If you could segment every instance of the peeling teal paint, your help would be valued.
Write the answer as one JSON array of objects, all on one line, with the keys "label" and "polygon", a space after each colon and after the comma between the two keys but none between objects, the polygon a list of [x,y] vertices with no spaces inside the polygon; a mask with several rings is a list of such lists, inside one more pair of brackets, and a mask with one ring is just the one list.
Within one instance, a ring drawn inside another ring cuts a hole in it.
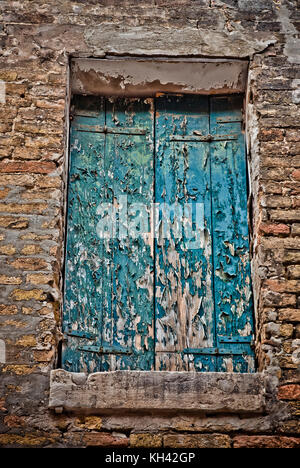
[{"label": "peeling teal paint", "polygon": [[[186,97],[170,96],[157,98],[156,140],[156,202],[163,203],[196,206],[196,202],[204,206],[204,231],[198,234],[205,237],[202,249],[198,238],[198,248],[191,249],[189,244],[197,239],[189,239],[189,230],[183,228],[183,239],[177,239],[174,234],[174,222],[170,225],[171,239],[157,238],[156,244],[156,367],[160,370],[195,370],[195,356],[182,354],[185,348],[214,347],[214,316],[212,283],[211,198],[209,142],[195,141],[194,131],[204,136],[209,134],[209,99],[205,97]],[[213,365],[206,361],[196,366],[197,370],[213,370]]]},{"label": "peeling teal paint", "polygon": [[[150,247],[142,237],[134,239],[126,238],[119,240],[115,238],[100,239],[96,232],[99,219],[99,204],[115,204],[119,197],[126,194],[130,203],[142,202],[150,205],[153,199],[153,112],[149,103],[135,100],[112,100],[81,98],[75,104],[74,117],[72,121],[69,186],[68,219],[64,324],[69,328],[96,334],[95,341],[68,335],[63,354],[63,362],[66,369],[74,371],[84,370],[90,372],[112,369],[135,369],[150,370],[153,366],[154,343],[153,338],[153,260]],[[88,127],[96,125],[100,128],[112,128],[113,132],[89,132]],[[144,131],[138,134],[136,128]]]},{"label": "peeling teal paint", "polygon": [[[68,370],[93,372],[119,369],[221,371],[253,372],[255,368],[251,341],[253,337],[253,320],[247,216],[247,185],[244,140],[241,128],[241,100],[237,97],[163,96],[154,100],[75,97],[70,139],[70,158],[64,312],[64,328],[66,339],[63,349],[63,366]],[[113,230],[117,227],[100,204],[116,207],[117,223],[125,212],[132,232],[138,234],[141,227],[137,221],[139,208],[131,209],[133,203],[146,205],[149,216],[149,235],[129,237],[124,226],[124,237],[100,238],[106,229]],[[193,224],[184,223],[182,239],[178,234],[178,219],[188,209],[193,211]],[[166,204],[172,206],[169,224],[164,218],[161,209]],[[151,206],[154,202],[160,206],[158,219],[151,219]],[[169,239],[161,235],[166,227],[170,234]],[[197,236],[189,237],[197,225]],[[155,237],[154,224],[158,228]]]},{"label": "peeling teal paint", "polygon": [[[247,207],[247,174],[244,137],[241,130],[241,100],[235,97],[227,98],[216,97],[211,99],[211,134],[238,134],[238,139],[234,141],[211,142],[211,168],[212,202],[213,247],[216,330],[216,345],[220,347],[220,340],[224,337],[249,337],[253,336],[253,304],[252,299]],[[246,354],[247,358],[233,357],[229,364],[224,357],[218,358],[218,370],[226,370],[230,365],[236,372],[244,372],[249,369],[254,371],[254,354],[249,344],[235,343],[235,348]]]}]

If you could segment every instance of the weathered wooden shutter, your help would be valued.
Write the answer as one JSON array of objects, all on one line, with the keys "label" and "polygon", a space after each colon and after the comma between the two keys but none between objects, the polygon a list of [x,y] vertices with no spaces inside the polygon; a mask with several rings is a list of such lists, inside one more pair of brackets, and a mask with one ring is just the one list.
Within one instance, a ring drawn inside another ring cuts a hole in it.
[{"label": "weathered wooden shutter", "polygon": [[[154,100],[110,100],[98,98],[77,98],[71,136],[64,326],[68,339],[63,352],[63,364],[66,369],[93,371],[118,369],[224,371],[250,372],[254,370],[252,304],[247,216],[247,187],[245,145],[241,129],[241,99],[236,97],[163,96]],[[126,211],[131,231],[122,238],[99,239],[99,224],[113,231],[116,227],[109,219],[103,207],[105,203],[112,204],[120,215],[117,225]],[[134,216],[145,207],[147,213],[149,235],[139,236]],[[151,202],[159,206],[156,219],[150,215]]]},{"label": "weathered wooden shutter", "polygon": [[183,207],[187,204],[193,205],[193,221],[197,215],[195,204],[204,206],[204,220],[198,219],[198,239],[195,235],[193,247],[185,231],[182,239],[176,239],[176,224],[171,224],[171,238],[158,238],[156,245],[156,369],[167,370],[225,371],[250,372],[255,368],[254,355],[251,345],[253,338],[253,320],[247,213],[247,178],[245,144],[241,126],[242,120],[241,110],[243,101],[238,97],[175,97],[159,97],[157,104],[156,136],[158,141],[156,156],[156,198],[160,203],[179,204]]},{"label": "weathered wooden shutter", "polygon": [[132,205],[141,203],[150,207],[153,197],[153,113],[149,102],[127,99],[105,100],[101,98],[79,98],[74,105],[74,116],[72,121],[70,158],[65,293],[64,329],[67,341],[64,346],[63,363],[65,368],[75,371],[89,371],[123,369],[134,369],[149,370],[153,365],[154,348],[153,335],[153,248],[149,236],[128,236],[126,230],[120,236],[114,231],[118,222],[118,213],[122,210],[128,218],[129,227],[134,228],[135,213],[131,211]]},{"label": "weathered wooden shutter", "polygon": [[[242,372],[253,371],[255,367],[254,354],[251,344],[253,343],[253,303],[252,298],[247,207],[247,174],[244,136],[242,132],[242,117],[241,113],[242,103],[240,98],[223,98],[219,97],[211,99],[211,132],[213,139],[211,146],[211,159],[212,207],[214,274],[216,330],[216,344],[219,349],[218,371],[235,371]],[[216,139],[214,135],[220,135],[220,140]]]},{"label": "weathered wooden shutter", "polygon": [[[196,354],[188,351],[214,347],[214,321],[212,255],[212,241],[211,192],[209,143],[202,138],[209,134],[209,99],[205,97],[162,97],[157,100],[157,113],[156,128],[157,146],[155,167],[156,171],[156,199],[160,204],[162,213],[164,204],[174,205],[175,215],[182,217],[192,215],[192,221],[196,221],[196,206],[201,213],[201,206],[205,217],[203,224],[199,223],[197,237],[192,235],[194,225],[183,225],[178,237],[176,217],[170,219],[170,232],[168,238],[161,228],[156,243],[156,367],[161,370],[185,370],[203,368],[197,365],[198,359]],[[206,370],[216,370],[216,358],[209,355],[202,358],[201,362]],[[163,212],[159,222],[163,223]]]}]

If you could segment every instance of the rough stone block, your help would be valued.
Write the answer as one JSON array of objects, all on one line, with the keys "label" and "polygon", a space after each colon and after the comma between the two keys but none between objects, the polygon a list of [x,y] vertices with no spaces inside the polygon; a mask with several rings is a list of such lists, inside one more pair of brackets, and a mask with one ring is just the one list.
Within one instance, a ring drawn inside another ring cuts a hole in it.
[{"label": "rough stone block", "polygon": [[233,447],[236,448],[300,448],[300,438],[296,437],[271,436],[270,436],[236,436],[233,441]]},{"label": "rough stone block", "polygon": [[83,436],[83,442],[86,447],[105,447],[126,448],[129,444],[129,440],[126,436],[122,437],[115,436],[109,433],[104,433],[98,432],[92,433],[88,433]]},{"label": "rough stone block", "polygon": [[191,435],[181,434],[177,434],[175,435],[165,435],[163,441],[164,447],[169,448],[219,448],[231,448],[231,440],[230,436],[222,434],[195,434]]},{"label": "rough stone block", "polygon": [[130,435],[130,447],[133,448],[155,448],[162,447],[162,436],[157,434],[141,433],[134,433]]},{"label": "rough stone block", "polygon": [[71,373],[60,369],[51,372],[51,387],[49,407],[54,409],[59,407],[69,411],[78,411],[125,410],[135,411],[156,410],[210,412],[245,413],[262,413],[265,407],[264,378],[259,374],[198,373],[186,372],[153,372],[123,371],[96,373],[90,375]]}]

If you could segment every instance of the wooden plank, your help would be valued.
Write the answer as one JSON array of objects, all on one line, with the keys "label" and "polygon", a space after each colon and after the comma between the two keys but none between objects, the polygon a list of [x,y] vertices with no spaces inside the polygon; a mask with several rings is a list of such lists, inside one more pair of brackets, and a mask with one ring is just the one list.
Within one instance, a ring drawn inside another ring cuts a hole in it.
[{"label": "wooden plank", "polygon": [[140,135],[144,135],[148,132],[147,131],[146,129],[132,128],[124,128],[118,127],[114,128],[105,126],[95,125],[89,125],[77,123],[75,128],[77,131],[88,132],[101,133],[124,134],[135,135],[133,134]]},{"label": "wooden plank", "polygon": [[[204,134],[209,133],[208,99],[204,97],[163,97],[157,100],[156,142],[155,181],[155,201],[160,204],[160,214],[158,234],[155,251],[156,255],[156,354],[156,369],[173,370],[193,369],[192,361],[183,362],[181,351],[188,347],[195,348],[213,346],[214,342],[212,281],[211,222],[210,173],[209,144],[202,142],[170,142],[170,137],[176,135],[184,137],[198,131]],[[184,228],[178,232],[182,215],[186,209],[190,209],[193,216],[193,224],[185,223]],[[198,219],[197,236],[190,237],[189,231],[194,231],[196,207],[203,212],[204,222]],[[170,217],[167,208],[172,206],[173,210]],[[176,357],[171,353],[178,352]],[[164,217],[163,208],[166,212]]]},{"label": "wooden plank", "polygon": [[[103,343],[115,349],[119,347],[127,349],[130,354],[126,355],[117,352],[104,354],[102,358],[102,370],[129,369],[151,370],[154,363],[154,340],[153,253],[153,239],[149,234],[149,227],[154,187],[153,156],[153,109],[152,101],[133,99],[110,99],[106,106],[106,125],[115,132],[106,135],[105,167],[106,177],[105,191],[107,196],[118,211],[118,236],[108,242],[104,252],[107,280],[103,291],[105,315],[103,315],[102,332]],[[128,132],[132,129],[132,135]],[[124,128],[128,134],[124,134]]]},{"label": "wooden plank", "polygon": [[[70,334],[64,347],[63,358],[64,367],[71,370],[83,370],[88,371],[138,368],[148,370],[153,366],[154,359],[153,352],[153,241],[148,234],[119,238],[119,221],[125,229],[128,216],[130,229],[136,214],[130,211],[134,203],[144,203],[148,216],[153,199],[153,115],[150,103],[142,100],[119,100],[108,103],[100,100],[101,109],[97,108],[99,100],[79,98],[79,115],[75,115],[72,126],[71,141],[67,251],[64,320],[66,331],[76,330]],[[73,128],[105,128],[107,122],[114,131],[111,135],[77,131]],[[88,340],[88,332],[97,335],[97,340]],[[129,128],[133,129],[133,135],[124,135],[124,127],[127,133]],[[122,197],[127,196],[127,203],[122,207]],[[116,213],[115,223],[110,218]]]},{"label": "wooden plank", "polygon": [[[212,142],[211,147],[211,156],[213,228],[213,249],[215,292],[216,324],[217,338],[234,336],[249,337],[253,336],[253,311],[249,249],[248,217],[247,210],[247,177],[245,145],[240,122],[234,122],[234,117],[241,120],[242,101],[237,98],[211,98],[211,133],[223,134],[238,133],[240,138],[236,141]],[[247,372],[254,371],[254,353],[249,349],[247,358],[237,357],[218,358],[218,369],[225,371]],[[225,123],[229,112],[232,118]],[[238,350],[239,344],[234,344]]]},{"label": "wooden plank", "polygon": [[[101,363],[97,355],[92,356],[88,353],[84,353],[79,350],[80,343],[93,344],[94,339],[90,340],[81,335],[89,333],[98,337],[102,311],[101,298],[97,293],[97,289],[103,280],[103,260],[101,256],[101,242],[96,233],[97,219],[97,208],[102,198],[104,179],[104,136],[99,134],[76,132],[71,126],[70,145],[70,159],[68,197],[67,238],[66,255],[64,297],[63,330],[69,334],[63,348],[62,360],[64,368],[68,370],[92,372],[100,369]],[[96,106],[94,100],[87,99],[85,105],[87,109],[92,108],[94,113],[98,117],[82,116],[74,118],[83,121],[97,120],[104,124],[105,120],[104,105],[104,100],[98,100]],[[83,108],[82,99],[80,103]]]}]

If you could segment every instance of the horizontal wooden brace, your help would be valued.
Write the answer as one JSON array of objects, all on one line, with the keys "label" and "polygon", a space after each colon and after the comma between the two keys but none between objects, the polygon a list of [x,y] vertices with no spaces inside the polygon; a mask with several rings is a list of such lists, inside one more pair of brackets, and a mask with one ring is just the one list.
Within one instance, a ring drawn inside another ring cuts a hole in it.
[{"label": "horizontal wooden brace", "polygon": [[73,128],[74,128],[75,131],[88,132],[96,133],[111,134],[137,135],[145,135],[150,132],[149,130],[145,129],[136,128],[118,127],[111,127],[95,125],[79,124],[75,124]]},{"label": "horizontal wooden brace", "polygon": [[216,120],[217,123],[238,123],[243,121],[241,119],[234,116],[233,117],[227,116],[225,117],[217,117]]},{"label": "horizontal wooden brace", "polygon": [[206,355],[238,355],[249,354],[249,344],[247,347],[246,343],[244,346],[241,345],[237,347],[226,347],[198,348],[199,349],[191,348],[187,348],[183,350],[184,355],[185,354]]},{"label": "horizontal wooden brace", "polygon": [[105,346],[97,345],[95,346],[81,346],[78,348],[80,351],[91,352],[99,354],[125,354],[127,355],[132,354],[132,350],[124,348],[120,346]]},{"label": "horizontal wooden brace", "polygon": [[94,111],[86,109],[75,109],[74,115],[70,114],[70,120],[71,120],[75,117],[73,116],[80,117],[99,117],[100,113],[100,111]]},{"label": "horizontal wooden brace", "polygon": [[253,342],[253,337],[252,335],[248,336],[242,336],[236,335],[238,336],[218,336],[218,342],[221,343],[247,343],[252,344]]},{"label": "horizontal wooden brace", "polygon": [[173,135],[169,137],[170,141],[177,141],[196,142],[207,142],[220,141],[237,140],[239,135],[235,134],[230,134],[222,135],[217,134],[209,135],[211,134],[203,136],[199,135],[189,135],[185,136],[177,135]]}]

